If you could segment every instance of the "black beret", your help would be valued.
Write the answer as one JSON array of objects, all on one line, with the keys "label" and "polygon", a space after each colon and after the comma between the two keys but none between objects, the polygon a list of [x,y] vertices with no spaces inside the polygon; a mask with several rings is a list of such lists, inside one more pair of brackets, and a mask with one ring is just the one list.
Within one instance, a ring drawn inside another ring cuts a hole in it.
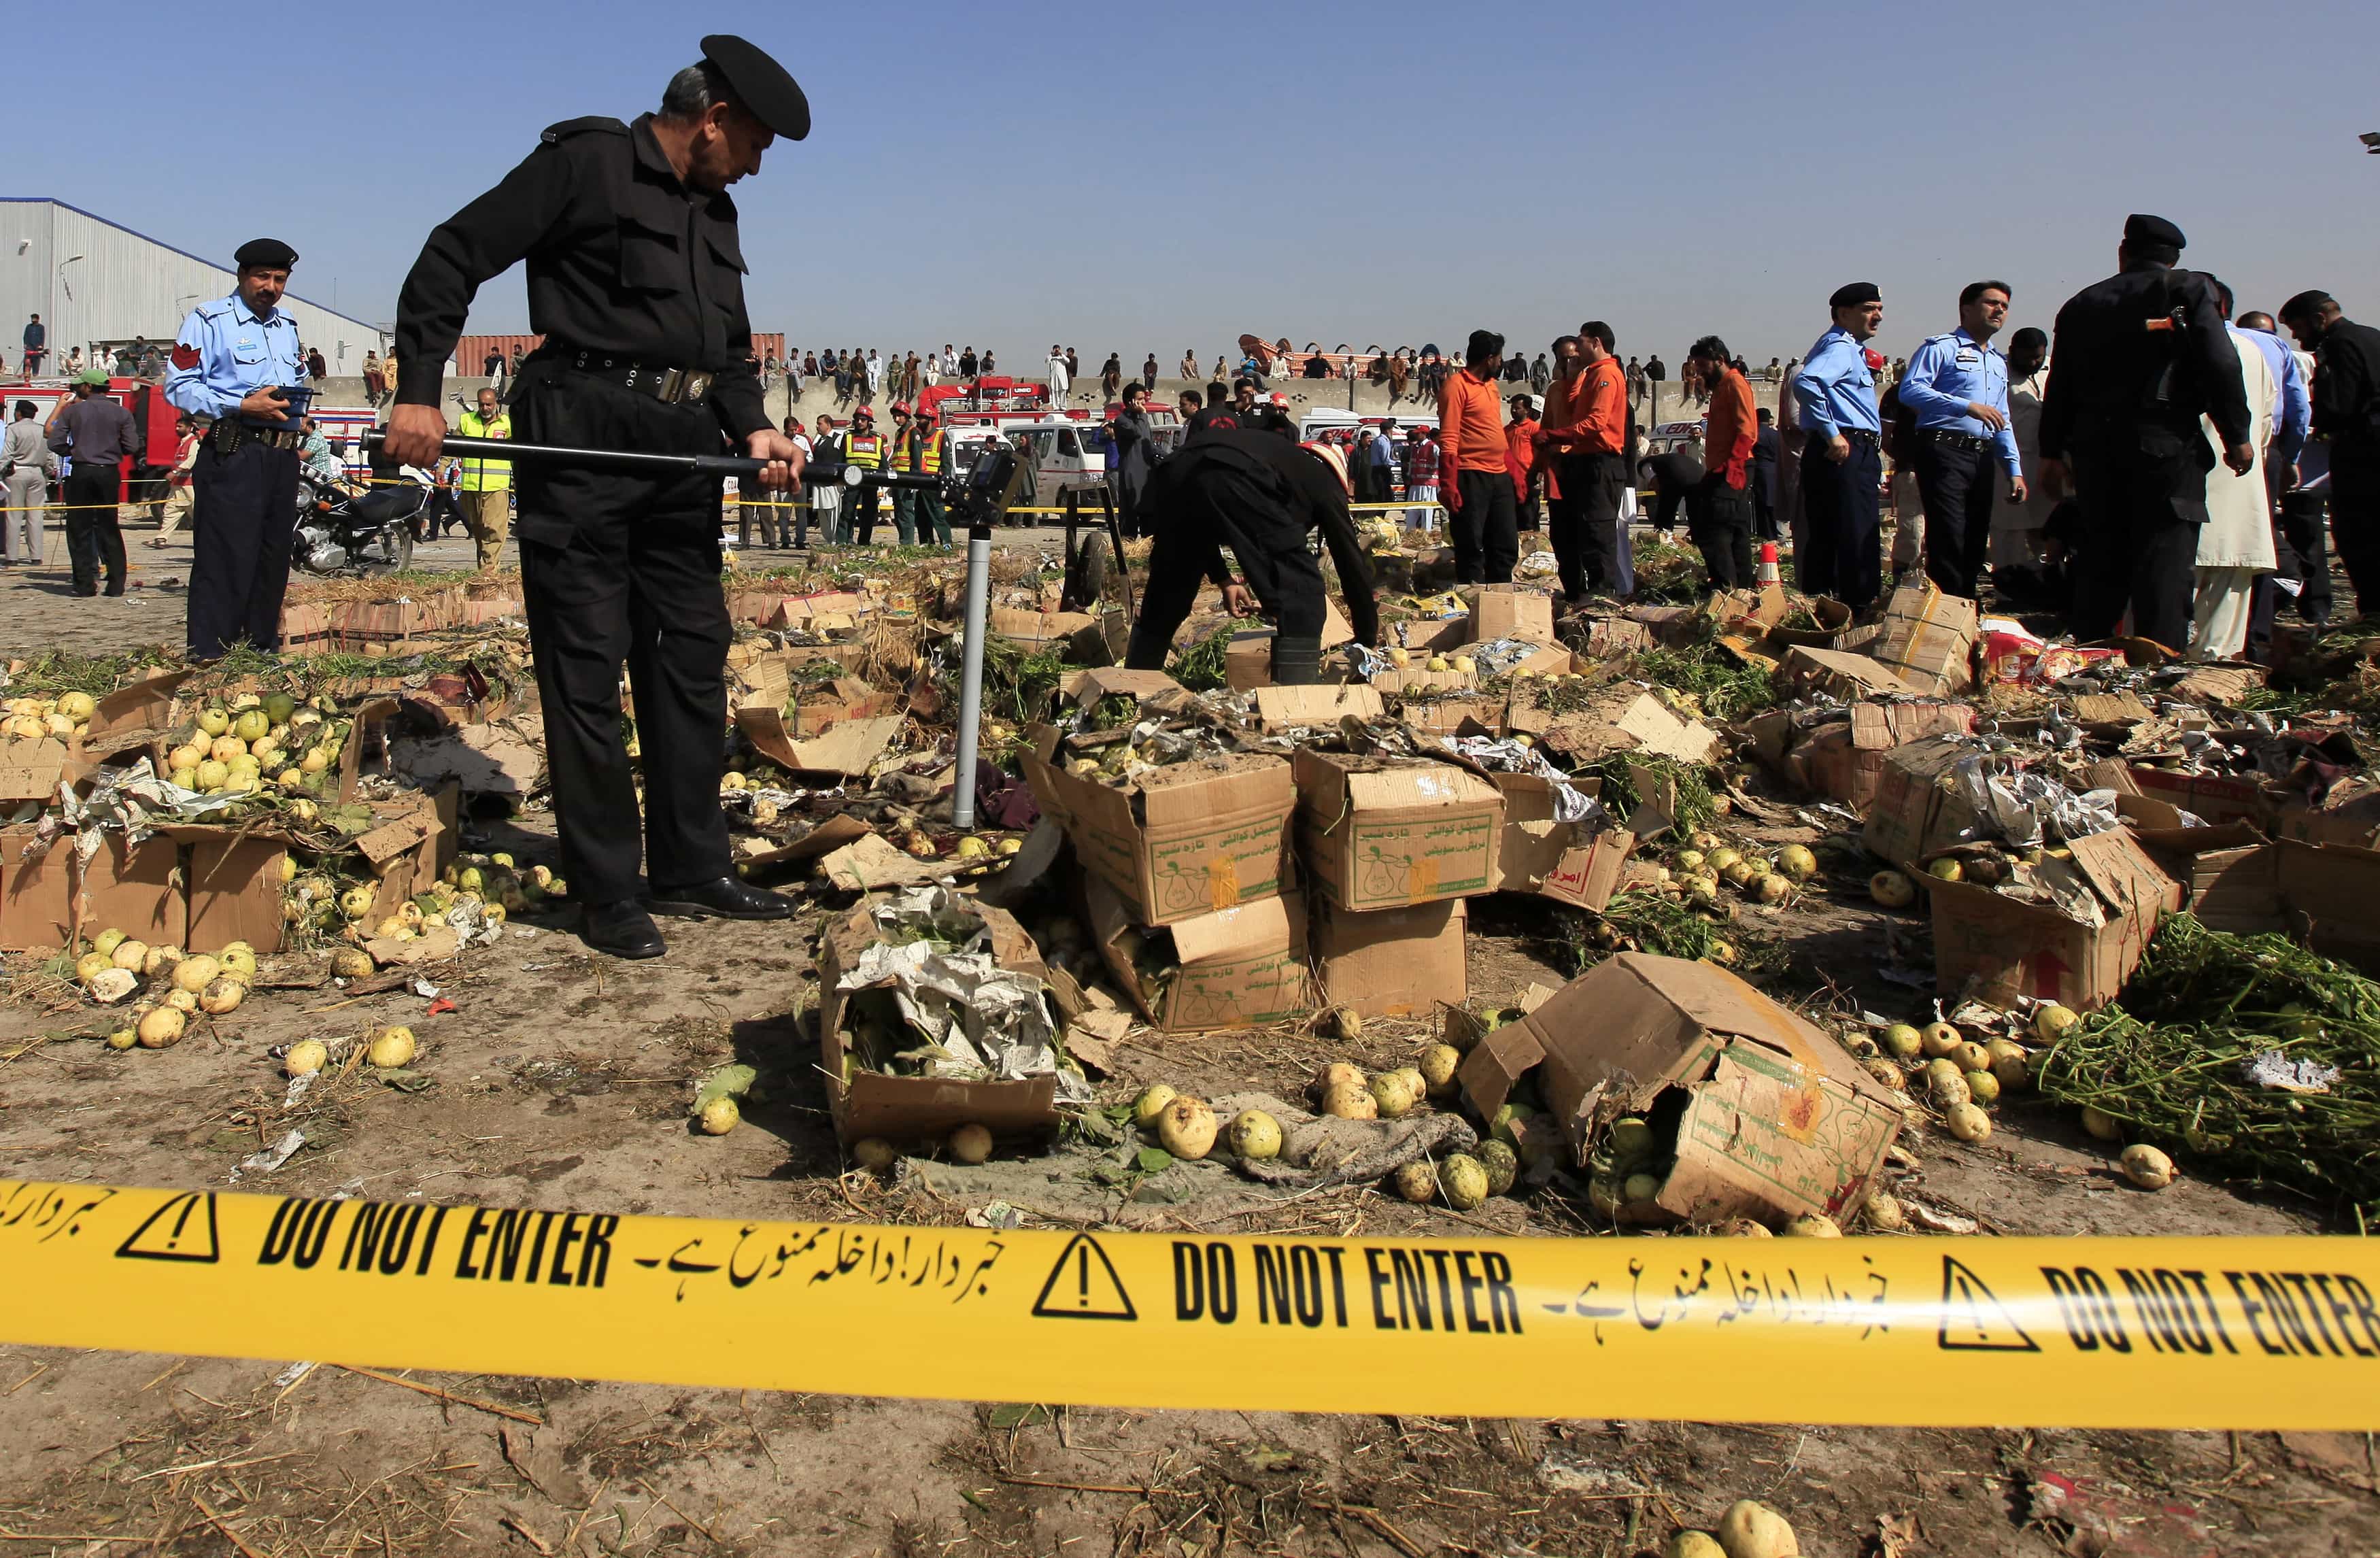
[{"label": "black beret", "polygon": [[234,258],[237,265],[243,268],[257,267],[285,270],[293,267],[298,257],[297,251],[279,239],[260,237],[249,241],[236,250]]},{"label": "black beret", "polygon": [[802,90],[781,64],[749,42],[735,35],[714,34],[701,39],[702,56],[720,72],[735,99],[772,132],[796,141],[807,138],[810,126],[809,108]]},{"label": "black beret", "polygon": [[2277,316],[2283,321],[2312,317],[2325,305],[2334,303],[2335,299],[2327,293],[2319,289],[2311,289],[2293,296],[2281,305]]},{"label": "black beret", "polygon": [[2135,213],[2128,216],[2122,234],[2126,242],[2180,250],[2186,248],[2186,239],[2181,230],[2169,221],[2154,215]]},{"label": "black beret", "polygon": [[1869,282],[1856,282],[1840,286],[1830,296],[1829,308],[1838,309],[1881,301],[1881,293],[1876,284]]}]

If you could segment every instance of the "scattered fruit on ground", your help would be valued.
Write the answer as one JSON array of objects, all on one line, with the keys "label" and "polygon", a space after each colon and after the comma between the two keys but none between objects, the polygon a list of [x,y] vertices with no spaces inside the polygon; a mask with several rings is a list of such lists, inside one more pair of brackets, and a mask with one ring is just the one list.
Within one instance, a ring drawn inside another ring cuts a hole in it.
[{"label": "scattered fruit on ground", "polygon": [[1402,1165],[1392,1176],[1392,1185],[1397,1194],[1406,1201],[1417,1204],[1426,1203],[1432,1199],[1437,1191],[1437,1177],[1429,1163],[1419,1159]]},{"label": "scattered fruit on ground", "polygon": [[2169,1156],[2155,1147],[2144,1144],[2134,1144],[2124,1149],[2119,1157],[2120,1167],[2126,1178],[2136,1187],[2148,1189],[2161,1189],[2171,1184],[2175,1176],[2175,1167]]},{"label": "scattered fruit on ground", "polygon": [[1268,1160],[1278,1157],[1281,1148],[1282,1135],[1279,1123],[1271,1114],[1260,1110],[1245,1110],[1234,1116],[1228,1128],[1227,1138],[1229,1149],[1236,1156],[1246,1159]]},{"label": "scattered fruit on ground", "polygon": [[734,1129],[740,1122],[740,1111],[735,1098],[718,1095],[704,1103],[696,1118],[698,1127],[704,1135],[722,1136]]},{"label": "scattered fruit on ground", "polygon": [[328,1059],[327,1046],[320,1040],[305,1039],[290,1045],[284,1057],[285,1074],[292,1077],[314,1074],[322,1070]]},{"label": "scattered fruit on ground", "polygon": [[366,1058],[371,1065],[383,1069],[399,1069],[410,1065],[417,1053],[416,1038],[409,1027],[399,1025],[384,1029],[370,1041]]},{"label": "scattered fruit on ground", "polygon": [[979,1164],[988,1161],[992,1151],[993,1142],[990,1130],[980,1124],[969,1123],[955,1129],[947,1139],[947,1147],[954,1161],[967,1164]]},{"label": "scattered fruit on ground", "polygon": [[1192,1161],[1204,1159],[1213,1147],[1219,1126],[1213,1112],[1202,1100],[1176,1095],[1158,1115],[1158,1134],[1160,1144],[1175,1158]]}]

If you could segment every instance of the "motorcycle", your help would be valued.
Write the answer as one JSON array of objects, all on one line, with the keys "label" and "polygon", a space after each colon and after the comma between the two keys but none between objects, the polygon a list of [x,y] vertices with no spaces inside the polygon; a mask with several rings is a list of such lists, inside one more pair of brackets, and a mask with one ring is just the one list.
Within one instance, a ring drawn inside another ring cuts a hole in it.
[{"label": "motorcycle", "polygon": [[291,561],[294,566],[317,575],[366,574],[402,570],[409,566],[414,545],[440,533],[448,523],[460,524],[459,504],[451,489],[419,480],[357,491],[338,481],[301,470]]}]

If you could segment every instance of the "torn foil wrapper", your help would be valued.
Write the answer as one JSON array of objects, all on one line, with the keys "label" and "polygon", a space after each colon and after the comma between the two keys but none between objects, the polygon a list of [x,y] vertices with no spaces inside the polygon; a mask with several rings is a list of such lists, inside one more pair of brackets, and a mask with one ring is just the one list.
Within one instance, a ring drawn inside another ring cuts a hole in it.
[{"label": "torn foil wrapper", "polygon": [[2247,1080],[2264,1089],[2303,1094],[2327,1092],[2342,1073],[2337,1068],[2308,1060],[2293,1060],[2278,1049],[2262,1052],[2241,1065]]}]

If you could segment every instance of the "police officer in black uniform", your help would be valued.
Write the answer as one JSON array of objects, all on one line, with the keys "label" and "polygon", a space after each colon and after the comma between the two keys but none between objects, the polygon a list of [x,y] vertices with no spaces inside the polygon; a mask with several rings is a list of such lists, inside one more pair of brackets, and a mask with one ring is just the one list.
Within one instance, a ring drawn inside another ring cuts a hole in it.
[{"label": "police officer in black uniform", "polygon": [[[1357,640],[1376,644],[1379,627],[1371,578],[1350,515],[1346,481],[1324,456],[1300,445],[1286,416],[1267,412],[1257,428],[1212,428],[1191,438],[1150,474],[1138,512],[1154,537],[1139,614],[1127,651],[1127,668],[1163,669],[1172,639],[1208,578],[1224,589],[1226,602],[1241,615],[1259,605],[1277,624],[1271,676],[1280,686],[1317,683],[1326,617],[1325,581],[1306,537],[1318,528],[1339,573]],[[1220,553],[1228,546],[1245,583],[1234,580]]]},{"label": "police officer in black uniform", "polygon": [[2039,431],[2042,478],[2050,497],[2074,493],[2082,510],[2074,549],[2072,627],[2085,640],[2111,636],[2130,605],[2135,634],[2179,651],[2186,646],[2192,622],[2197,540],[2207,516],[2204,481],[2214,463],[2199,418],[2211,417],[2225,445],[2224,462],[2238,474],[2252,469],[2251,422],[2238,357],[2208,278],[2176,267],[2186,241],[2180,228],[2160,217],[2134,214],[2126,223],[2117,274],[2083,289],[2059,310]]},{"label": "police officer in black uniform", "polygon": [[[478,286],[525,258],[532,327],[545,337],[515,381],[513,418],[520,442],[690,454],[744,453],[771,461],[754,486],[792,487],[803,463],[799,446],[771,425],[752,359],[733,182],[756,172],[776,135],[803,140],[810,119],[803,91],[779,63],[740,37],[705,37],[702,59],[670,80],[660,110],[626,124],[600,116],[556,124],[512,174],[431,234],[401,291],[395,345],[400,374],[387,440],[393,456],[428,466],[446,432],[437,406],[441,376]],[[723,663],[732,631],[720,583],[722,483],[715,476],[631,476],[517,464],[521,564],[565,870],[586,907],[582,935],[590,947],[625,957],[659,956],[666,947],[650,914],[761,919],[787,918],[791,901],[738,882],[718,796],[726,718]],[[617,678],[624,659],[632,680],[646,774],[641,842],[636,781],[621,732]]]}]

